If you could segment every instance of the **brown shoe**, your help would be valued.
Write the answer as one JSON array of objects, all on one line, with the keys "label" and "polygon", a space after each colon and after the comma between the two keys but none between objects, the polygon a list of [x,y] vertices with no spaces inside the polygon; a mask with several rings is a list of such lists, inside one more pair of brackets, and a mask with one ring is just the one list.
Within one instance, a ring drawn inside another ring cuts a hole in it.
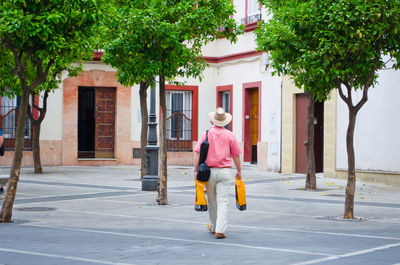
[{"label": "brown shoe", "polygon": [[215,234],[215,232],[211,230],[211,225],[212,224],[208,223],[208,231],[209,229],[210,233]]},{"label": "brown shoe", "polygon": [[226,235],[222,233],[215,233],[215,237],[218,239],[221,239],[226,238]]}]

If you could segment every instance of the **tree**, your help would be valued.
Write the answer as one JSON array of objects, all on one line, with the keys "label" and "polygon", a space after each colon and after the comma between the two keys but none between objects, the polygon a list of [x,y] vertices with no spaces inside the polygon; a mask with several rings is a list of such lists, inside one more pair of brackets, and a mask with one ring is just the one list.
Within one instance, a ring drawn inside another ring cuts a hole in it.
[{"label": "tree", "polygon": [[33,91],[37,91],[48,79],[48,75],[55,76],[59,70],[68,68],[72,63],[81,61],[85,54],[92,54],[91,41],[96,32],[95,27],[101,13],[100,10],[99,1],[91,0],[39,1],[10,0],[0,2],[0,91],[2,95],[21,96],[21,103],[18,118],[14,157],[7,187],[7,191],[0,214],[1,222],[11,222],[12,210],[20,174],[24,136],[24,130],[27,113],[29,96]]},{"label": "tree", "polygon": [[[346,138],[348,161],[348,174],[344,218],[354,218],[354,194],[356,181],[354,145],[353,140],[357,114],[368,99],[368,90],[375,85],[378,77],[378,70],[388,67],[399,68],[400,56],[400,0],[336,0],[328,1],[306,0],[290,0],[286,1],[268,0],[261,1],[273,14],[271,20],[262,22],[257,34],[257,44],[260,49],[270,51],[274,67],[277,72],[291,75],[296,85],[312,92],[315,97],[320,100],[326,99],[331,91],[337,89],[340,96],[348,106],[349,114],[349,120]],[[354,103],[352,92],[357,90],[362,90],[362,99]],[[396,60],[393,65],[383,59],[385,55]]]},{"label": "tree", "polygon": [[173,1],[153,0],[147,1],[141,0],[132,2],[120,9],[118,23],[113,25],[118,37],[105,48],[104,61],[117,68],[119,81],[126,86],[146,82],[153,83],[153,76],[160,76],[160,107],[161,111],[159,124],[161,157],[160,166],[160,177],[157,202],[162,205],[167,204],[167,165],[165,80],[173,81],[178,76],[187,76],[198,77],[207,65],[202,58],[201,49],[204,44],[223,36],[231,40],[235,40],[237,35],[240,31],[231,17],[235,11],[230,0],[179,0]]}]

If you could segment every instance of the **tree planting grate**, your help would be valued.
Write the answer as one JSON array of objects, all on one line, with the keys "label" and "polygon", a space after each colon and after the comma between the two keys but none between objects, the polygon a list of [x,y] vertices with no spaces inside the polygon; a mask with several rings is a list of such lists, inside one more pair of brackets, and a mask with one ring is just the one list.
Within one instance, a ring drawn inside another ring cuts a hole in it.
[{"label": "tree planting grate", "polygon": [[332,190],[333,189],[323,188],[318,188],[314,190],[308,190],[302,187],[300,188],[290,188],[287,190],[293,190],[293,191],[295,190],[300,191],[315,192],[320,192]]},{"label": "tree planting grate", "polygon": [[48,207],[25,207],[21,208],[17,208],[17,210],[22,211],[51,211],[56,210],[56,208]]},{"label": "tree planting grate", "polygon": [[343,194],[327,194],[324,196],[337,197],[345,197],[345,195]]},{"label": "tree planting grate", "polygon": [[12,219],[11,222],[8,222],[4,223],[0,222],[0,226],[10,225],[14,225],[25,224],[31,222],[28,220],[16,219]]},{"label": "tree planting grate", "polygon": [[372,217],[356,217],[352,219],[346,219],[342,217],[344,216],[328,216],[324,217],[320,217],[316,219],[325,220],[336,221],[353,222],[364,222],[371,219],[375,219]]}]

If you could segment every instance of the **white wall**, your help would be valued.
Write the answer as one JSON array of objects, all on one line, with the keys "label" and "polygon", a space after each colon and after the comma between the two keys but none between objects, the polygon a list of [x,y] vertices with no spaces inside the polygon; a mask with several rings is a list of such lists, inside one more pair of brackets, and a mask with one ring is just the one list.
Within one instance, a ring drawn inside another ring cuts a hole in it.
[{"label": "white wall", "polygon": [[281,111],[282,93],[281,95],[282,78],[278,76],[271,76],[269,71],[266,76],[266,81],[263,85],[263,89],[262,100],[264,107],[263,111],[262,128],[262,137],[262,141],[266,141],[268,144],[268,170],[273,171],[280,171],[281,155]]},{"label": "white wall", "polygon": [[234,19],[240,23],[240,20],[245,17],[245,0],[241,0],[239,1],[235,0],[234,3],[234,5],[236,12],[233,17],[234,17]]},{"label": "white wall", "polygon": [[[202,132],[210,128],[211,126],[208,117],[208,112],[215,111],[216,105],[216,90],[215,81],[216,69],[212,64],[202,73],[203,79],[201,83],[198,79],[191,78],[187,79],[178,78],[177,81],[185,83],[183,85],[198,86],[198,137],[200,137]],[[131,121],[132,126],[131,135],[131,140],[136,141],[140,141],[141,127],[140,101],[139,92],[139,85],[132,86],[131,101],[132,110]],[[159,91],[158,76],[157,79],[157,83],[155,92],[156,94],[156,114],[157,122],[159,125]],[[147,93],[148,99],[148,108],[150,108],[150,88]],[[157,135],[159,131],[159,129],[157,125]]]},{"label": "white wall", "polygon": [[[356,168],[360,170],[385,171],[400,172],[400,140],[399,136],[400,128],[400,108],[398,102],[400,98],[400,71],[386,70],[380,72],[379,84],[369,90],[368,100],[358,113],[355,130],[354,140],[356,163]],[[347,169],[346,134],[348,122],[348,111],[347,106],[338,95],[337,112],[337,146],[336,165],[338,169]],[[357,93],[353,93],[355,97],[354,101],[361,99],[361,91]]]},{"label": "white wall", "polygon": [[[214,65],[210,64],[202,74],[202,82],[198,79],[190,78],[185,80],[185,85],[189,85],[198,86],[198,137],[200,137],[203,132],[211,127],[208,116],[208,113],[216,110],[216,85],[217,69]],[[180,82],[184,81],[184,79],[179,79]]]},{"label": "white wall", "polygon": [[230,55],[243,52],[254,51],[256,48],[255,40],[255,36],[254,32],[250,32],[242,35],[238,36],[238,39],[236,43],[231,44],[231,42],[225,38],[219,39],[212,44],[207,44],[203,50],[203,56],[219,57],[227,55]]},{"label": "white wall", "polygon": [[[40,137],[41,140],[62,140],[62,130],[63,108],[63,85],[61,82],[60,88],[55,90],[49,94],[47,101],[47,110],[46,115],[43,121],[41,126]],[[67,73],[63,73],[62,80],[67,79]],[[42,105],[43,98],[41,96],[39,104]]]},{"label": "white wall", "polygon": [[[254,82],[263,81],[259,73],[258,63],[259,57],[251,57],[246,59],[220,65],[219,70],[219,77],[217,85],[233,85],[233,104],[232,108],[233,112],[233,131],[239,141],[243,141],[243,126],[242,122],[243,108],[243,84],[245,83]],[[263,108],[263,103],[260,107]]]},{"label": "white wall", "polygon": [[[142,125],[141,119],[140,104],[139,85],[135,85],[131,87],[131,110],[132,108],[131,115],[131,140],[134,141],[140,141],[141,131],[141,123]],[[149,100],[150,98],[150,87],[148,90],[148,108],[150,108]]]},{"label": "white wall", "polygon": [[261,90],[261,141],[268,143],[268,170],[277,171],[280,169],[280,151],[281,133],[280,129],[281,119],[281,77],[272,77],[269,70],[263,71],[262,69],[260,56],[256,56],[218,65],[218,78],[217,85],[233,85],[233,131],[239,141],[243,141],[243,83],[256,82],[261,81],[262,85]]}]

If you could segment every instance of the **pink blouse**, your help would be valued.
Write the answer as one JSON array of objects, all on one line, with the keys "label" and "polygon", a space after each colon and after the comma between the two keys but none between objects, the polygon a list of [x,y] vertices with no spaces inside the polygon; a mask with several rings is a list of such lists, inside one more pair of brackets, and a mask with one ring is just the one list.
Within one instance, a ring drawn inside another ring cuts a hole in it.
[{"label": "pink blouse", "polygon": [[[216,167],[221,168],[228,167],[232,167],[232,157],[241,154],[241,149],[233,133],[223,127],[213,126],[208,132],[209,149],[207,155],[206,164],[210,167]],[[206,132],[203,132],[201,137],[196,146],[194,150],[195,152],[199,153],[201,144],[206,138]]]}]

